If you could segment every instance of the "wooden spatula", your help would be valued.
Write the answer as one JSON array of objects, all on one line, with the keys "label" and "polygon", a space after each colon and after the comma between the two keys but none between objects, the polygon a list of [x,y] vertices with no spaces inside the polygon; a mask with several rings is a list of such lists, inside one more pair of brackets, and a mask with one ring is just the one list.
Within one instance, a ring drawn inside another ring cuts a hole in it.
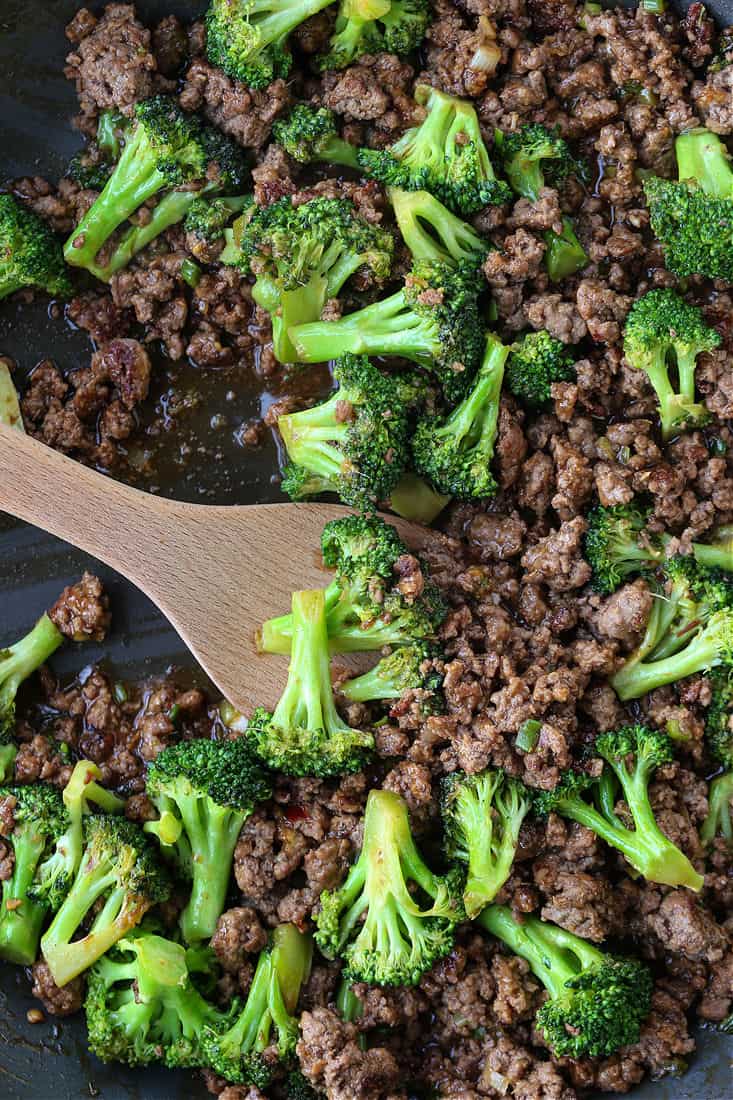
[{"label": "wooden spatula", "polygon": [[[320,560],[320,535],[326,521],[349,513],[347,509],[336,505],[290,504],[221,507],[182,503],[156,497],[121,484],[67,458],[15,430],[0,425],[0,510],[26,521],[86,551],[126,577],[148,595],[168,619],[225,697],[246,714],[257,705],[274,708],[285,684],[287,658],[256,653],[255,632],[263,619],[289,611],[291,590],[324,587],[330,579]],[[390,517],[410,547],[418,548],[424,536],[424,529]]]}]

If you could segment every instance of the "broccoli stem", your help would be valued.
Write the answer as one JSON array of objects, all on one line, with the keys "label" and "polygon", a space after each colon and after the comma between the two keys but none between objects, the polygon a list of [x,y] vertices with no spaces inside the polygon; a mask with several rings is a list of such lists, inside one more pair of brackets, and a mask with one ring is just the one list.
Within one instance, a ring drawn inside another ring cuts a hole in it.
[{"label": "broccoli stem", "polygon": [[48,659],[63,642],[63,636],[45,613],[29,633],[19,641],[7,649],[0,651],[0,724],[4,714],[13,703],[20,684]]},{"label": "broccoli stem", "polygon": [[451,499],[448,495],[439,493],[423,479],[413,472],[406,472],[392,491],[389,502],[390,509],[399,516],[414,522],[430,525],[445,508]]},{"label": "broccoli stem", "polygon": [[345,460],[341,449],[335,445],[345,440],[350,427],[349,421],[338,420],[339,390],[329,400],[297,414],[297,418],[285,416],[279,418],[278,427],[291,462],[305,466],[327,484],[334,485],[343,472]]},{"label": "broccoli stem", "polygon": [[436,434],[457,441],[459,447],[473,448],[489,457],[492,453],[498,422],[500,398],[504,374],[504,366],[511,350],[490,332],[486,342],[486,350],[475,385],[466,398],[456,407]]},{"label": "broccoli stem", "polygon": [[718,136],[705,129],[695,129],[682,134],[676,139],[675,146],[680,181],[692,180],[707,194],[717,198],[733,198],[733,174],[729,155],[725,146]]},{"label": "broccoli stem", "polygon": [[486,252],[486,247],[471,226],[455,215],[427,191],[407,191],[393,187],[388,189],[388,194],[400,232],[412,255],[415,260],[455,265],[464,260],[478,259]]},{"label": "broccoli stem", "polygon": [[698,563],[709,568],[717,568],[727,571],[733,571],[733,525],[727,525],[716,530],[714,542],[707,544],[694,543],[692,547],[694,556]]},{"label": "broccoli stem", "polygon": [[383,701],[399,698],[403,689],[379,673],[379,664],[368,671],[341,684],[339,688],[341,694],[351,702],[360,702]]},{"label": "broccoli stem", "polygon": [[0,783],[4,784],[11,780],[13,775],[15,761],[17,754],[17,748],[15,744],[11,743],[2,743],[0,746]]},{"label": "broccoli stem", "polygon": [[187,943],[195,943],[213,936],[219,918],[225,907],[233,855],[246,814],[211,802],[206,813],[202,815],[196,799],[192,798],[179,804],[183,825],[195,856],[190,897],[180,919],[181,930]]},{"label": "broccoli stem", "polygon": [[15,861],[11,878],[2,884],[2,911],[0,915],[0,957],[16,965],[31,966],[37,958],[40,935],[46,911],[46,906],[30,900],[28,894],[33,882],[37,866],[45,850],[46,839],[36,833],[32,826],[27,826],[17,832],[14,841]]},{"label": "broccoli stem", "polygon": [[619,697],[623,702],[638,698],[664,685],[682,680],[697,673],[716,667],[721,663],[721,633],[725,628],[728,616],[724,612],[713,615],[706,625],[682,650],[660,658],[647,661],[633,659],[626,663],[612,678],[611,683]]},{"label": "broccoli stem", "polygon": [[546,250],[544,259],[549,278],[553,282],[557,282],[575,273],[587,265],[588,261],[588,256],[575,233],[572,221],[567,217],[563,217],[563,229],[560,235],[549,229],[543,234],[546,245]]},{"label": "broccoli stem", "polygon": [[324,362],[349,352],[368,356],[385,355],[398,355],[420,362],[431,362],[435,339],[431,326],[410,308],[403,290],[336,321],[305,324],[288,332],[301,362]]},{"label": "broccoli stem", "polygon": [[[265,621],[257,633],[256,640],[258,652],[274,654],[290,654],[293,630],[293,620],[292,611],[283,615]],[[327,616],[338,601],[341,595],[341,585],[334,579],[324,591],[324,607]]]},{"label": "broccoli stem", "polygon": [[292,603],[293,644],[287,685],[272,716],[272,723],[275,728],[301,728],[311,730],[339,729],[343,724],[335,705],[331,683],[324,592],[320,590],[293,592]]},{"label": "broccoli stem", "polygon": [[339,137],[334,136],[326,140],[320,147],[317,159],[323,162],[359,170],[358,151],[355,146]]},{"label": "broccoli stem", "polygon": [[703,845],[707,847],[712,844],[716,836],[721,836],[728,847],[733,849],[733,771],[721,774],[714,779],[710,787],[709,796],[709,810],[700,830],[700,837]]},{"label": "broccoli stem", "polygon": [[500,905],[491,905],[482,912],[478,919],[480,924],[509,947],[511,951],[528,962],[533,973],[543,984],[553,999],[559,999],[566,991],[566,983],[577,977],[580,972],[605,963],[605,956],[585,941],[559,927],[531,916],[525,917],[520,925],[508,907]]}]

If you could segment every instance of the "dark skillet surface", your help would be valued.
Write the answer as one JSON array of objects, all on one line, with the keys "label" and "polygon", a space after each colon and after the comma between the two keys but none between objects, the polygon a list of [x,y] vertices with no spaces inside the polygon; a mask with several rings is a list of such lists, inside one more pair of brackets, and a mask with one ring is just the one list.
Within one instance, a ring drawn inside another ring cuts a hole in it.
[{"label": "dark skillet surface", "polygon": [[[103,577],[113,599],[114,631],[103,647],[65,647],[53,665],[62,678],[71,678],[85,665],[102,659],[124,679],[160,674],[173,664],[198,674],[181,640],[148,600],[124,580],[71,547],[0,514],[0,644],[22,635],[65,584],[75,580],[85,567],[91,567]],[[61,75],[68,45],[62,30],[83,0],[0,0],[0,181],[33,173],[55,179],[81,142],[67,121],[77,108],[72,88]],[[0,1096],[5,1100],[66,1100],[100,1096],[107,1100],[201,1100],[208,1095],[197,1075],[150,1069],[136,1071],[102,1064],[88,1054],[82,1017],[30,1026],[26,1020],[27,1009],[37,1006],[22,970],[0,964]],[[200,379],[194,370],[159,362],[159,399],[172,384],[182,385],[201,396],[200,410],[186,418],[184,431],[193,454],[184,468],[169,460],[155,458],[157,490],[169,496],[201,502],[243,504],[283,499],[271,481],[276,468],[274,447],[267,445],[257,452],[241,450],[232,440],[236,426],[259,412],[262,398],[256,386],[228,376]],[[88,338],[49,318],[43,302],[20,311],[6,304],[0,312],[0,353],[11,354],[19,364],[21,378],[46,355],[66,368],[88,364]],[[700,1050],[687,1076],[643,1086],[632,1093],[639,1100],[721,1100],[730,1094],[731,1040],[709,1031],[700,1036]],[[198,15],[207,4],[172,0],[137,0],[140,17],[149,25],[172,10],[186,19]],[[733,23],[733,0],[710,0],[707,5],[725,23]],[[226,409],[226,429],[213,434],[209,424],[211,412]],[[225,401],[224,394],[234,390],[235,398]],[[103,5],[87,1],[94,11]]]}]

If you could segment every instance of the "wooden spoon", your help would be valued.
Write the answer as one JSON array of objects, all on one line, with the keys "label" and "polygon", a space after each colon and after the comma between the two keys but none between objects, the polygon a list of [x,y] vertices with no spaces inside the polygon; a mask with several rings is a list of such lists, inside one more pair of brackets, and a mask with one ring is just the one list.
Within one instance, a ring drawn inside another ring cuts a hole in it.
[{"label": "wooden spoon", "polygon": [[[287,657],[257,654],[254,632],[264,619],[290,610],[291,590],[324,587],[330,579],[320,560],[320,535],[325,522],[350,512],[340,505],[288,504],[242,506],[208,506],[172,501],[136,490],[91,470],[15,430],[0,425],[0,509],[32,524],[86,551],[120,573],[146,593],[168,619],[225,697],[246,714],[258,704],[273,709],[285,684]],[[426,529],[389,516],[410,547],[419,548]]]}]

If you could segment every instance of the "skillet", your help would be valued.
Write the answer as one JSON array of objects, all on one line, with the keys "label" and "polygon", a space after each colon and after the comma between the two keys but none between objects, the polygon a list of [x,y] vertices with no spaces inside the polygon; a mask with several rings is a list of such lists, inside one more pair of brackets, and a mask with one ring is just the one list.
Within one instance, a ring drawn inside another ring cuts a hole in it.
[{"label": "skillet", "polygon": [[[119,577],[70,546],[0,514],[0,626],[3,640],[21,636],[62,589],[89,566],[101,575],[111,595],[115,629],[103,647],[63,648],[53,665],[64,681],[79,672],[80,662],[106,661],[123,680],[159,674],[172,664],[187,669],[193,679],[202,678],[177,635],[145,597]],[[0,0],[0,142],[3,180],[36,173],[54,180],[81,143],[68,121],[77,108],[73,88],[61,75],[68,45],[63,29],[84,0]],[[203,1100],[208,1095],[198,1075],[149,1068],[138,1070],[103,1065],[87,1053],[82,1016],[30,1026],[25,1012],[37,1006],[22,970],[0,965],[0,1096],[5,1100],[69,1100],[100,1096],[105,1100]],[[184,432],[193,455],[185,466],[171,460],[164,445],[152,457],[157,490],[180,499],[220,504],[264,503],[282,499],[272,479],[277,467],[273,443],[245,452],[232,441],[235,428],[260,413],[271,397],[260,395],[260,385],[225,373],[201,379],[193,368],[156,364],[158,409],[165,414],[170,387],[184,388],[198,406],[185,420]],[[21,379],[43,356],[52,356],[63,368],[88,364],[88,338],[51,319],[42,301],[21,310],[6,304],[0,313],[0,351],[17,359]],[[691,1070],[681,1079],[668,1078],[633,1090],[634,1100],[720,1100],[731,1095],[730,1074],[733,1040],[711,1030],[699,1035],[699,1050]],[[137,0],[139,16],[149,26],[171,11],[188,20],[205,10],[205,0]],[[724,26],[733,23],[733,0],[708,0],[707,7]],[[226,429],[213,433],[208,409],[226,409]],[[690,6],[683,0],[672,0],[679,10]],[[87,0],[95,11],[104,5]]]}]

